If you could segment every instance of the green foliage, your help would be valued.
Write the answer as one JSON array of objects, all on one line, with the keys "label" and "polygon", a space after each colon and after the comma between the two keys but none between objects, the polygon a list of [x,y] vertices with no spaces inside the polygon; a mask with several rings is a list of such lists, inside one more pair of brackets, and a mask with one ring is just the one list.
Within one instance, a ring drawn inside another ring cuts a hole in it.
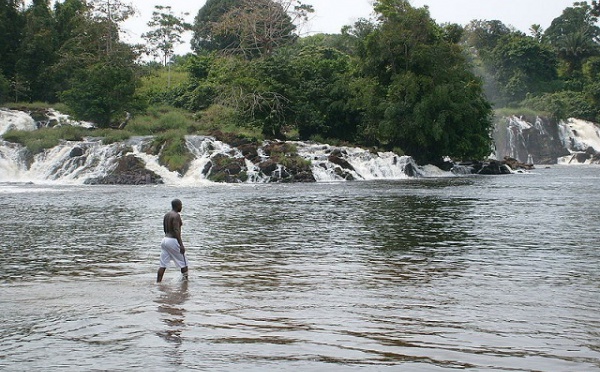
[{"label": "green foliage", "polygon": [[378,99],[370,101],[366,113],[369,117],[366,132],[390,148],[399,147],[420,162],[435,162],[444,156],[460,158],[483,158],[490,149],[491,107],[483,95],[481,81],[469,72],[469,67],[459,47],[444,36],[444,31],[432,21],[426,8],[415,9],[405,0],[381,0],[376,3],[375,9],[379,14],[380,25],[364,39],[364,52],[360,55],[363,73],[375,79],[375,84],[364,85],[367,92],[363,96],[375,95]]},{"label": "green foliage", "polygon": [[0,75],[4,75],[5,79],[11,81],[15,74],[15,66],[18,59],[18,51],[21,44],[23,31],[25,23],[25,18],[23,13],[19,9],[21,5],[21,1],[15,0],[0,1]]},{"label": "green foliage", "polygon": [[494,77],[500,85],[502,94],[510,104],[523,100],[527,94],[538,94],[550,91],[557,78],[556,63],[556,55],[548,45],[542,44],[533,38],[517,33],[512,33],[500,39],[491,53],[491,60],[487,63],[495,70]]},{"label": "green foliage", "polygon": [[537,110],[547,112],[554,120],[562,120],[573,117],[592,121],[600,119],[598,106],[583,92],[567,91],[562,91],[554,93],[550,93],[534,97],[530,97],[523,101],[521,105]]},{"label": "green foliage", "polygon": [[0,103],[2,103],[8,101],[9,99],[10,82],[7,80],[0,70]]},{"label": "green foliage", "polygon": [[126,66],[122,66],[99,63],[77,72],[71,81],[71,88],[61,93],[61,98],[72,110],[76,118],[94,122],[100,127],[108,127],[119,118],[123,116],[126,110],[131,110],[134,105],[134,95],[137,83],[137,79],[132,70]]},{"label": "green foliage", "polygon": [[154,139],[152,147],[154,148],[155,153],[159,153],[159,162],[171,171],[177,171],[181,174],[184,174],[193,158],[193,157],[186,145],[185,137],[186,132],[179,130],[170,130],[157,135]]},{"label": "green foliage", "polygon": [[168,106],[153,106],[145,114],[135,116],[125,128],[136,135],[155,135],[166,131],[175,130],[190,133],[194,132],[197,125],[191,114],[183,110]]},{"label": "green foliage", "polygon": [[242,0],[207,0],[203,7],[199,10],[193,26],[194,34],[191,43],[192,49],[197,53],[208,51],[222,50],[236,43],[236,38],[232,35],[213,35],[212,25],[219,21],[222,16],[232,9],[241,4]]},{"label": "green foliage", "polygon": [[26,22],[23,31],[23,37],[19,49],[19,58],[15,64],[16,72],[20,77],[22,84],[27,88],[22,91],[27,93],[25,99],[31,101],[35,100],[50,101],[56,101],[56,97],[55,93],[52,89],[52,75],[50,69],[56,58],[56,33],[54,27],[54,20],[47,1],[33,1],[31,7],[26,10],[25,15]]},{"label": "green foliage", "polygon": [[13,130],[6,132],[3,136],[4,140],[9,142],[18,143],[26,147],[30,154],[34,155],[56,146],[63,140],[70,141],[81,141],[86,134],[90,134],[88,130],[83,128],[68,126],[59,126],[61,127],[48,128],[44,128],[34,131],[23,131]]},{"label": "green foliage", "polygon": [[98,129],[90,133],[90,136],[96,137],[101,139],[104,144],[109,144],[121,142],[125,141],[131,138],[134,134],[127,130]]}]

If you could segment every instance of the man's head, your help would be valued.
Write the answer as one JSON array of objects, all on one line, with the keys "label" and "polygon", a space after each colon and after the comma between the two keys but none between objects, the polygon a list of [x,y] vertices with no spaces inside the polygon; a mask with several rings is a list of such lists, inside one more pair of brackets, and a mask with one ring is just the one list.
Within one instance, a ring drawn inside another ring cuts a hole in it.
[{"label": "man's head", "polygon": [[178,212],[181,212],[182,208],[182,204],[181,200],[177,199],[173,199],[171,203],[172,209]]}]

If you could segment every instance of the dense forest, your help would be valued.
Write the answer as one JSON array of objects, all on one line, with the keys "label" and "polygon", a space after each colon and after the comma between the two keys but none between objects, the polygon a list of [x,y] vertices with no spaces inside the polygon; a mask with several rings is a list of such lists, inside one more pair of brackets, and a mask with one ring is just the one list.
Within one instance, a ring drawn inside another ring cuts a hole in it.
[{"label": "dense forest", "polygon": [[[406,0],[379,0],[374,2],[374,18],[343,27],[339,34],[298,35],[298,27],[312,15],[313,7],[295,0],[207,0],[189,25],[168,6],[157,6],[142,45],[131,45],[120,41],[121,23],[134,14],[133,6],[118,0],[63,0],[51,5],[49,0],[34,0],[26,7],[22,0],[0,0],[0,103],[29,102],[61,103],[74,117],[95,122],[100,128],[111,128],[158,105],[188,111],[196,121],[215,128],[227,126],[250,127],[259,130],[265,138],[291,138],[334,141],[384,148],[411,155],[419,162],[437,162],[443,155],[458,159],[482,159],[490,153],[493,109],[531,110],[559,119],[574,117],[600,122],[600,29],[597,25],[599,9],[597,2],[576,2],[556,17],[546,31],[534,23],[528,35],[496,20],[474,20],[467,25],[438,24],[431,18],[427,7],[415,8]],[[174,55],[174,47],[181,42],[183,32],[193,32],[190,55]]]}]

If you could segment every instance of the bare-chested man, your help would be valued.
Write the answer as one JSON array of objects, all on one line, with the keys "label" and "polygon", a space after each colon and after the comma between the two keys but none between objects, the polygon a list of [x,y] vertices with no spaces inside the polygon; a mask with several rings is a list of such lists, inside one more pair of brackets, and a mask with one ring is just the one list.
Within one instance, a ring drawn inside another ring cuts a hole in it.
[{"label": "bare-chested man", "polygon": [[182,220],[180,214],[182,207],[182,202],[178,199],[174,199],[171,203],[172,207],[171,211],[165,214],[163,221],[165,236],[162,241],[161,246],[160,264],[157,275],[157,282],[161,282],[164,274],[168,265],[171,260],[180,268],[185,280],[187,280],[188,274],[188,268],[187,261],[184,254],[185,250],[181,237]]}]

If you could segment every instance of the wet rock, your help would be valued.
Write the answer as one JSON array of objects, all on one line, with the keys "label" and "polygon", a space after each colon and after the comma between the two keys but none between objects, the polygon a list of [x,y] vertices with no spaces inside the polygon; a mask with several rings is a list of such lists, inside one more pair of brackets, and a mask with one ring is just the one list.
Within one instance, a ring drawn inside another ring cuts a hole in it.
[{"label": "wet rock", "polygon": [[127,155],[120,157],[117,161],[117,165],[114,170],[105,176],[96,178],[91,178],[85,181],[84,184],[95,185],[133,185],[156,184],[162,184],[163,182],[162,178],[152,171],[145,168],[145,163],[140,159],[132,155]]},{"label": "wet rock", "polygon": [[528,164],[520,162],[517,160],[513,158],[509,157],[504,157],[503,165],[504,164],[505,164],[509,166],[512,170],[520,170],[518,169],[530,170],[534,168],[533,164]]},{"label": "wet rock", "polygon": [[340,156],[342,155],[338,152],[334,151],[333,153],[329,155],[328,160],[332,163],[338,165],[344,169],[352,171],[355,171],[354,167],[347,161]]},{"label": "wet rock", "polygon": [[268,176],[271,176],[273,172],[277,170],[279,166],[279,164],[274,160],[272,159],[268,159],[257,165],[262,173]]},{"label": "wet rock", "polygon": [[242,145],[238,147],[238,149],[242,154],[245,158],[253,162],[259,161],[258,148],[255,144],[248,143],[246,144],[242,144]]},{"label": "wet rock", "polygon": [[483,175],[494,175],[511,174],[512,172],[510,168],[505,164],[495,160],[493,160],[485,163],[481,163],[481,167],[477,173]]},{"label": "wet rock", "polygon": [[80,147],[74,147],[70,152],[69,156],[72,158],[77,157],[83,156],[84,152],[84,150]]},{"label": "wet rock", "polygon": [[209,180],[216,182],[236,183],[245,182],[247,179],[247,175],[244,163],[244,159],[239,159],[230,157],[224,154],[217,154],[211,158],[210,164],[205,167],[203,171]]}]

